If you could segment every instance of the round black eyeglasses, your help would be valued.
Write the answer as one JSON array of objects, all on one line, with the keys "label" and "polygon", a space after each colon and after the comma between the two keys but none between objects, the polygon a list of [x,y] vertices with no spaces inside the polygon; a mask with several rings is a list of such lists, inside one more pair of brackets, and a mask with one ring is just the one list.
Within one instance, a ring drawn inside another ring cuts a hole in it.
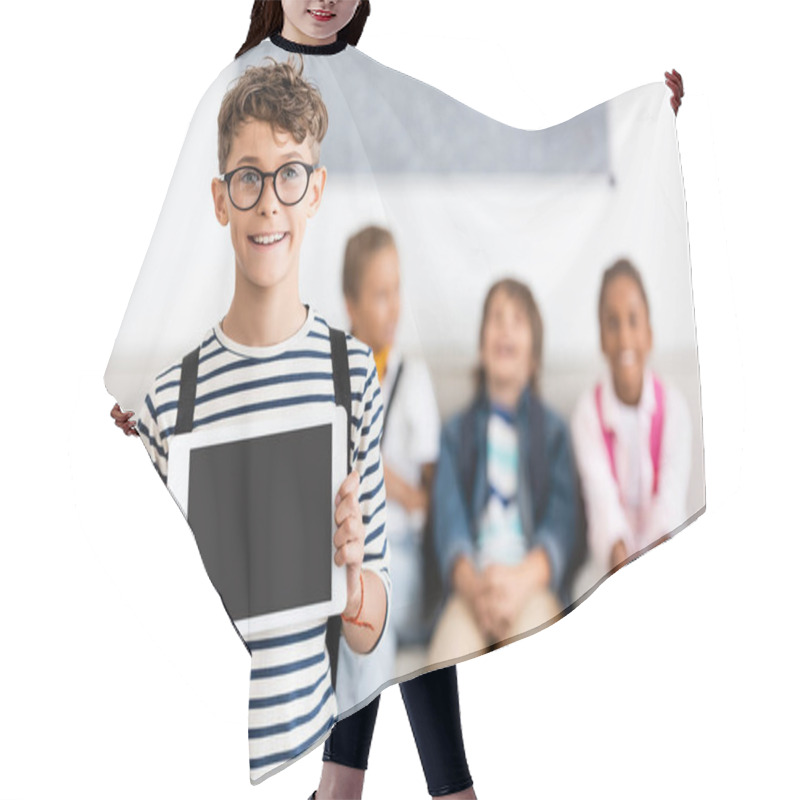
[{"label": "round black eyeglasses", "polygon": [[291,161],[278,167],[274,172],[264,172],[253,166],[242,166],[218,177],[227,184],[229,197],[234,207],[245,212],[256,206],[262,195],[266,179],[271,178],[276,197],[283,205],[292,206],[300,202],[306,194],[312,173],[318,168],[318,164],[311,165],[298,161]]}]

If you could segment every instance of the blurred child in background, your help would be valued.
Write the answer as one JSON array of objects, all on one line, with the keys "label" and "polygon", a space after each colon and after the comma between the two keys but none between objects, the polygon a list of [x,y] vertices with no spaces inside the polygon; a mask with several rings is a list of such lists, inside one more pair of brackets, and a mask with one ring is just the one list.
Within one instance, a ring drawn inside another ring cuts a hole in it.
[{"label": "blurred child in background", "polygon": [[653,372],[648,364],[653,342],[648,299],[640,273],[630,261],[621,258],[604,272],[599,296],[598,311],[601,346],[607,365],[601,379],[581,396],[572,418],[571,426],[586,509],[590,562],[577,578],[576,597],[591,588],[599,579],[651,544],[665,538],[686,521],[690,466],[691,424],[687,405],[682,395]]},{"label": "blurred child in background", "polygon": [[352,332],[371,347],[375,357],[384,403],[382,450],[387,500],[387,532],[392,554],[393,597],[388,634],[368,660],[357,659],[359,675],[354,687],[353,704],[398,674],[396,667],[396,646],[423,644],[426,635],[422,605],[422,537],[435,463],[438,457],[440,422],[432,382],[424,361],[401,353],[394,343],[401,310],[399,254],[392,233],[383,227],[368,226],[351,236],[346,245],[342,285]]},{"label": "blurred child in background", "polygon": [[[392,553],[393,601],[388,632],[367,659],[354,654],[344,645],[340,651],[341,667],[336,691],[343,707],[352,706],[398,675],[397,645],[423,643],[426,635],[421,598],[423,594],[422,533],[428,507],[434,464],[438,454],[440,423],[433,386],[424,361],[401,354],[394,342],[401,309],[399,254],[390,230],[370,225],[351,236],[346,245],[342,285],[353,334],[363,336],[374,352],[384,404],[382,449],[387,502],[387,532]],[[456,669],[454,665],[399,684],[431,796],[474,798],[461,730]],[[367,764],[379,703],[380,695],[360,711],[338,723],[326,743],[320,792],[332,788],[331,796],[343,797],[344,780],[359,791]]]},{"label": "blurred child in background", "polygon": [[451,592],[431,642],[430,663],[439,663],[481,650],[514,635],[525,633],[558,617],[564,606],[561,599],[563,581],[576,542],[577,496],[575,475],[567,424],[541,401],[537,390],[542,358],[543,322],[529,287],[509,278],[495,283],[486,295],[480,331],[480,368],[477,394],[469,408],[448,421],[443,430],[433,498],[435,540],[444,582]]}]

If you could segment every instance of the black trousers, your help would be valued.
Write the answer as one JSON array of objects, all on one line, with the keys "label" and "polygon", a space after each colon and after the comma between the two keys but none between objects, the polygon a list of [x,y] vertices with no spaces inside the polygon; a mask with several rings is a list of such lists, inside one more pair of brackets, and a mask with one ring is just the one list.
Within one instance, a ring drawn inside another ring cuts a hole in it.
[{"label": "black trousers", "polygon": [[[430,672],[399,684],[430,794],[435,797],[467,789],[473,784],[467,763],[461,727],[456,668],[452,666]],[[354,714],[336,723],[324,747],[323,760],[362,770],[366,770],[380,699],[380,695],[369,704]]]}]

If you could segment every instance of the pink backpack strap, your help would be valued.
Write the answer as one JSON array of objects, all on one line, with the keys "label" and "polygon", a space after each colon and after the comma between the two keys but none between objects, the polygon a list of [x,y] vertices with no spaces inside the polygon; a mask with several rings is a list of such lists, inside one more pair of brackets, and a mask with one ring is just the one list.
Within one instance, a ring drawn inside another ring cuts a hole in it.
[{"label": "pink backpack strap", "polygon": [[654,375],[653,380],[656,406],[651,420],[650,439],[650,451],[653,468],[653,479],[652,492],[654,495],[658,492],[660,459],[663,430],[664,412],[664,389],[662,383]]},{"label": "pink backpack strap", "polygon": [[595,388],[595,401],[599,422],[604,439],[612,473],[615,481],[618,482],[614,452],[614,431],[605,426],[602,410],[601,389],[601,385],[599,382]]}]

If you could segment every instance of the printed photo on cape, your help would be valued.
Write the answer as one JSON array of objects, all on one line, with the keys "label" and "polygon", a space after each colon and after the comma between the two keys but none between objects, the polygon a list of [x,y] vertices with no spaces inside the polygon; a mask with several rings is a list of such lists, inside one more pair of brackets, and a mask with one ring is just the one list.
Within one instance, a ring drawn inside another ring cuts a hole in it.
[{"label": "printed photo on cape", "polygon": [[[222,427],[249,414],[279,414],[290,382],[302,383],[320,404],[335,406],[331,330],[346,331],[351,383],[349,456],[360,475],[366,536],[364,568],[382,573],[390,610],[377,647],[367,654],[354,653],[342,638],[332,662],[325,616],[242,638],[252,656],[249,729],[251,780],[257,783],[318,745],[336,720],[361,707],[387,685],[477,655],[551,625],[585,598],[618,566],[675,534],[705,511],[705,487],[699,377],[685,207],[673,112],[663,83],[639,87],[547,130],[525,131],[499,123],[425,84],[383,66],[351,46],[332,56],[297,55],[268,40],[227,66],[204,96],[193,118],[151,244],[121,325],[105,378],[109,393],[151,427],[177,410],[183,358],[200,345],[193,420],[195,426]],[[216,220],[210,184],[219,175],[217,118],[223,98],[249,68],[267,66],[291,61],[322,97],[329,121],[319,154],[327,175],[321,208],[306,228],[300,259],[300,293],[308,319],[292,340],[269,352],[255,352],[227,338],[220,324],[233,295],[235,264],[230,232]],[[360,248],[365,264],[380,254],[393,253],[388,271],[400,288],[388,345],[378,349],[361,338],[342,282],[348,247]],[[503,624],[489,625],[454,586],[454,569],[466,559],[517,613]],[[535,553],[546,563],[548,583],[523,597],[503,597],[505,578]],[[504,406],[489,390],[493,377],[515,370],[522,349],[530,350],[531,374],[513,407]],[[228,406],[230,387],[214,381],[259,368],[247,406]],[[401,487],[427,485],[427,500],[388,496],[386,474]],[[276,720],[271,697],[293,695],[289,712]],[[637,374],[642,393],[632,403],[624,380]],[[156,465],[165,481],[170,464],[163,453]],[[252,581],[259,568],[245,565],[242,580]],[[220,526],[216,546],[224,547],[226,531]]]}]

